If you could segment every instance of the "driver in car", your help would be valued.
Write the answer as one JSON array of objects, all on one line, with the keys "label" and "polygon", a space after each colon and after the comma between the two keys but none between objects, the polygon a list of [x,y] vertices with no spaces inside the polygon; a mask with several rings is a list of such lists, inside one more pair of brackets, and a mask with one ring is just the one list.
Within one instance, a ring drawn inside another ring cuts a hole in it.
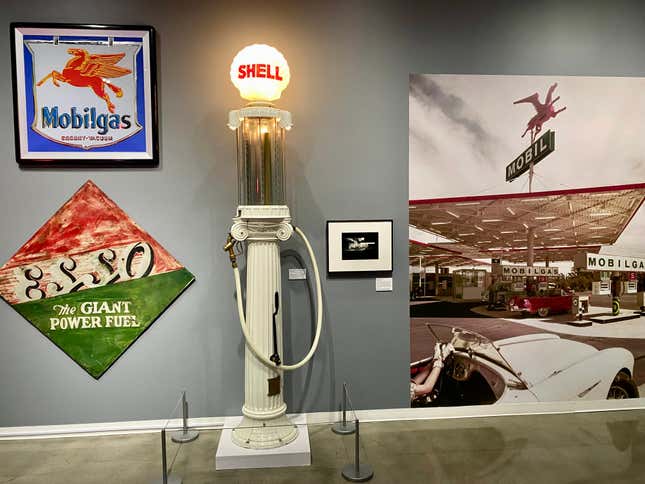
[{"label": "driver in car", "polygon": [[441,373],[446,358],[454,351],[454,346],[450,343],[441,344],[436,342],[432,363],[429,364],[415,375],[410,384],[410,395],[411,401],[423,397],[433,400],[437,396],[433,391]]}]

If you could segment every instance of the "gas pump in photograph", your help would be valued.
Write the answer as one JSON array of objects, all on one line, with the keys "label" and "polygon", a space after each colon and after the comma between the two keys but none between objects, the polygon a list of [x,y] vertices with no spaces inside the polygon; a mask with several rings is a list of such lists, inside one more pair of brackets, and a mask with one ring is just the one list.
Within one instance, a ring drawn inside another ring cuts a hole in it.
[{"label": "gas pump in photograph", "polygon": [[[242,408],[243,418],[241,424],[232,432],[233,440],[239,446],[252,449],[267,449],[285,445],[297,438],[298,430],[286,417],[286,406],[282,393],[282,372],[300,368],[312,358],[319,342],[322,325],[322,301],[320,277],[314,253],[304,233],[292,224],[290,213],[285,201],[284,145],[286,133],[292,128],[291,113],[276,108],[271,102],[280,98],[282,90],[287,87],[290,77],[288,62],[279,51],[267,45],[254,44],[241,50],[232,61],[230,74],[233,84],[239,89],[241,97],[250,101],[245,107],[230,112],[228,126],[237,133],[238,207],[224,250],[228,252],[233,267],[241,329],[245,339],[245,402]],[[310,350],[302,360],[294,364],[282,363],[281,272],[279,242],[288,240],[294,232],[302,239],[312,262],[317,295],[317,312],[316,331]],[[236,246],[246,242],[246,298],[244,298],[237,261]]]},{"label": "gas pump in photograph", "polygon": [[637,294],[638,285],[636,273],[630,272],[627,277],[627,280],[622,283],[623,285],[622,292],[629,295],[633,294]]}]

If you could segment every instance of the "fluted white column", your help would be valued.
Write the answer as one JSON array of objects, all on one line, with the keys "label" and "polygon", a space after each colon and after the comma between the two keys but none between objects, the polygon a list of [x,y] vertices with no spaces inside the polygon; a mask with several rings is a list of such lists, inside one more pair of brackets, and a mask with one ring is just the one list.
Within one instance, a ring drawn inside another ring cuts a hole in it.
[{"label": "fluted white column", "polygon": [[[281,293],[279,246],[277,241],[249,241],[247,248],[247,322],[252,340],[268,358],[273,352],[272,316],[274,309],[276,292]],[[268,397],[268,380],[281,375],[258,360],[247,346],[245,356],[245,402],[242,413],[249,417],[259,419],[275,418],[285,413],[286,407],[281,393]],[[282,354],[281,321],[281,308],[276,318],[279,354]]]},{"label": "fluted white column", "polygon": [[[245,350],[245,402],[242,409],[244,417],[241,424],[233,432],[233,440],[236,444],[246,448],[259,449],[273,448],[285,445],[297,437],[298,429],[285,416],[287,406],[283,397],[282,371],[269,367],[260,361],[247,346]],[[251,340],[268,359],[273,353],[273,334],[272,317],[275,307],[275,292],[279,294],[281,300],[281,270],[279,246],[279,239],[287,239],[291,233],[291,226],[283,224],[257,231],[242,231],[247,244],[246,323]],[[282,300],[276,318],[276,330],[279,354],[283,355],[282,336]],[[280,376],[280,392],[269,397],[269,380]]]}]

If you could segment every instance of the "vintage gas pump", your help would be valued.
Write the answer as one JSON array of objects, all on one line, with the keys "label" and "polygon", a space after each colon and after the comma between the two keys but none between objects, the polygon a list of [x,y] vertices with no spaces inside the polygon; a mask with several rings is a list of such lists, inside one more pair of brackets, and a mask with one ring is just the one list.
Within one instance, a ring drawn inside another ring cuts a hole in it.
[{"label": "vintage gas pump", "polygon": [[[322,302],[320,277],[314,253],[304,233],[292,224],[290,213],[285,201],[284,147],[285,133],[292,128],[291,113],[276,108],[271,102],[279,98],[290,79],[289,66],[280,52],[271,46],[255,44],[242,49],[236,56],[231,66],[231,80],[240,91],[241,97],[250,101],[244,108],[230,112],[228,126],[237,133],[238,206],[224,251],[228,251],[234,271],[239,317],[246,344],[245,353],[245,398],[242,423],[232,432],[233,440],[239,446],[254,449],[273,448],[288,444],[296,438],[299,429],[286,418],[286,406],[282,393],[282,376],[284,371],[300,368],[311,359],[319,342],[322,324]],[[317,319],[315,336],[309,351],[299,363],[287,365],[282,363],[281,276],[279,242],[288,240],[294,232],[301,237],[312,261],[317,294]],[[246,242],[246,312],[244,304],[237,259],[236,245]]]}]

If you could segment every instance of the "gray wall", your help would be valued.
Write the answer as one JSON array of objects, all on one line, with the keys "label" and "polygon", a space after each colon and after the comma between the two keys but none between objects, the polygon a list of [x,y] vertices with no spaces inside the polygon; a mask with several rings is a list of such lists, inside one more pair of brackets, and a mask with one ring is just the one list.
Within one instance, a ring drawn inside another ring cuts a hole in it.
[{"label": "gray wall", "polygon": [[[394,219],[394,292],[374,293],[374,279],[324,279],[325,327],[319,351],[312,364],[288,378],[286,396],[292,410],[312,411],[336,408],[341,382],[349,381],[357,408],[406,407],[409,354],[407,291],[408,73],[645,75],[645,9],[639,3],[525,2],[420,3],[336,2],[239,2],[47,1],[3,1],[0,60],[4,74],[0,76],[0,137],[0,262],[4,262],[86,179],[91,179],[196,275],[197,281],[99,381],[95,381],[5,304],[0,304],[0,426],[49,424],[159,418],[168,413],[181,389],[189,390],[193,416],[238,415],[243,398],[243,347],[234,306],[232,273],[221,247],[236,205],[234,139],[225,124],[227,110],[243,105],[227,76],[230,61],[240,47],[259,40],[279,47],[292,68],[292,82],[278,105],[293,112],[296,125],[288,138],[290,204],[295,221],[309,234],[320,261],[324,261],[326,219]],[[147,170],[21,170],[14,161],[8,25],[10,21],[47,21],[154,25],[157,30],[161,157],[160,168]],[[312,328],[308,289],[302,282],[285,281],[285,327],[295,349],[284,356],[290,360],[302,356]],[[306,255],[302,247],[292,241],[284,247],[284,266],[296,267]]]}]

